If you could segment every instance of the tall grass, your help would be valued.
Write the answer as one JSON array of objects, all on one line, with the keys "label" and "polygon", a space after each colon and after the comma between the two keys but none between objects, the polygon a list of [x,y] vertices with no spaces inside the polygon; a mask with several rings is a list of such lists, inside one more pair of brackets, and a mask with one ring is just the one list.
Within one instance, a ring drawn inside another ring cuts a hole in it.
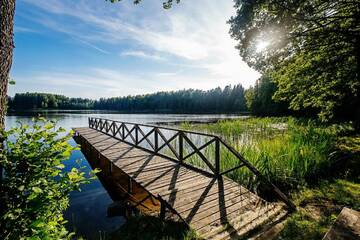
[{"label": "tall grass", "polygon": [[[300,185],[305,185],[315,183],[319,178],[327,175],[333,162],[329,157],[335,150],[337,136],[349,127],[345,126],[334,125],[328,126],[323,126],[312,120],[297,120],[293,118],[251,118],[240,120],[228,120],[210,124],[193,125],[185,124],[181,127],[201,130],[220,135],[225,139],[262,173],[266,177],[284,190],[289,190],[295,188]],[[229,177],[256,190],[260,183],[256,177],[246,168],[242,168],[228,174]],[[221,168],[225,170],[235,166],[239,163],[238,159],[224,149],[221,149]],[[201,162],[196,159],[191,159],[191,164],[202,166]],[[208,153],[215,150],[212,148],[208,148]]]}]

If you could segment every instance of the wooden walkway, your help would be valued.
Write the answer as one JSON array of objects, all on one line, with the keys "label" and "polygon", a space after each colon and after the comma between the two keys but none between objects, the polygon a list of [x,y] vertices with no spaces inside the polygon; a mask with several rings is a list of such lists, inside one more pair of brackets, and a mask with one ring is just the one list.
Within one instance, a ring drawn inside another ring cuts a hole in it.
[{"label": "wooden walkway", "polygon": [[196,230],[204,239],[228,239],[241,237],[256,229],[261,229],[285,216],[287,212],[285,204],[269,203],[240,185],[223,176],[219,177],[204,174],[179,163],[121,141],[95,129],[86,127],[82,128],[75,128],[76,135],[82,139],[82,148],[85,143],[129,176],[132,180],[136,182],[168,208],[173,211],[192,228]]}]

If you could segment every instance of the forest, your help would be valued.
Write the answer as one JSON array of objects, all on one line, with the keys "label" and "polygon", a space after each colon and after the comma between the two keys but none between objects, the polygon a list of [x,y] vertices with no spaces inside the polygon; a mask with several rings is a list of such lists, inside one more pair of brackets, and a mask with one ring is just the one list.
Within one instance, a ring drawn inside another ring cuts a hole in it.
[{"label": "forest", "polygon": [[241,84],[233,86],[227,86],[223,88],[218,87],[207,91],[190,89],[177,91],[165,92],[159,92],[151,94],[109,98],[101,98],[97,100],[77,98],[70,98],[65,96],[45,93],[18,93],[13,97],[8,99],[9,110],[56,109],[85,109],[108,110],[114,110],[124,112],[161,112],[184,113],[234,113],[247,111],[245,96],[245,91]]}]

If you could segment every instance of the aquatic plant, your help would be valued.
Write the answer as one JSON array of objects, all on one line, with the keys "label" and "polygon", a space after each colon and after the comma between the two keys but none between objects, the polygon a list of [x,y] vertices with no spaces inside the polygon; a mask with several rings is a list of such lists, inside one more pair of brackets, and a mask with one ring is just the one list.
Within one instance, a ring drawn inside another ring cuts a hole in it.
[{"label": "aquatic plant", "polygon": [[[292,118],[251,118],[239,120],[227,120],[209,124],[192,125],[186,124],[181,127],[196,129],[216,134],[225,139],[262,173],[266,177],[284,190],[294,189],[298,186],[315,182],[322,177],[327,175],[334,161],[329,157],[336,149],[336,141],[338,136],[350,128],[346,125],[331,125],[327,126],[321,125],[313,120],[299,120]],[[245,168],[241,168],[230,173],[227,176],[256,190],[260,184],[259,180],[250,171]],[[221,167],[225,170],[235,166],[240,163],[235,156],[222,149],[221,152]],[[194,157],[189,163],[202,167],[202,162]],[[214,151],[211,147],[206,150],[209,152]]]}]

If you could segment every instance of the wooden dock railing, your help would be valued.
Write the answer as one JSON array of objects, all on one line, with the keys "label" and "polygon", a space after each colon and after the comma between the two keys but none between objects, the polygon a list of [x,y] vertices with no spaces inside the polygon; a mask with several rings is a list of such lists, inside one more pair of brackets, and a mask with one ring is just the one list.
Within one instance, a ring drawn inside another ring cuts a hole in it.
[{"label": "wooden dock railing", "polygon": [[[240,168],[245,167],[273,189],[277,196],[292,210],[296,209],[295,205],[273,184],[266,178],[249,162],[235,149],[218,136],[210,134],[160,126],[117,121],[106,119],[89,117],[88,122],[90,128],[97,130],[133,146],[180,163],[190,168],[215,177],[220,177]],[[226,160],[223,160],[221,154],[220,148],[224,149],[238,159],[239,164],[228,169],[221,169],[221,162]],[[193,156],[197,156],[207,167],[210,171],[198,167],[188,163],[187,160]],[[209,157],[201,151],[210,146],[210,145],[214,146]],[[169,155],[160,151],[167,147]],[[198,142],[202,143],[198,147]],[[195,138],[197,142],[194,142]],[[200,139],[204,141],[199,141]]]}]

